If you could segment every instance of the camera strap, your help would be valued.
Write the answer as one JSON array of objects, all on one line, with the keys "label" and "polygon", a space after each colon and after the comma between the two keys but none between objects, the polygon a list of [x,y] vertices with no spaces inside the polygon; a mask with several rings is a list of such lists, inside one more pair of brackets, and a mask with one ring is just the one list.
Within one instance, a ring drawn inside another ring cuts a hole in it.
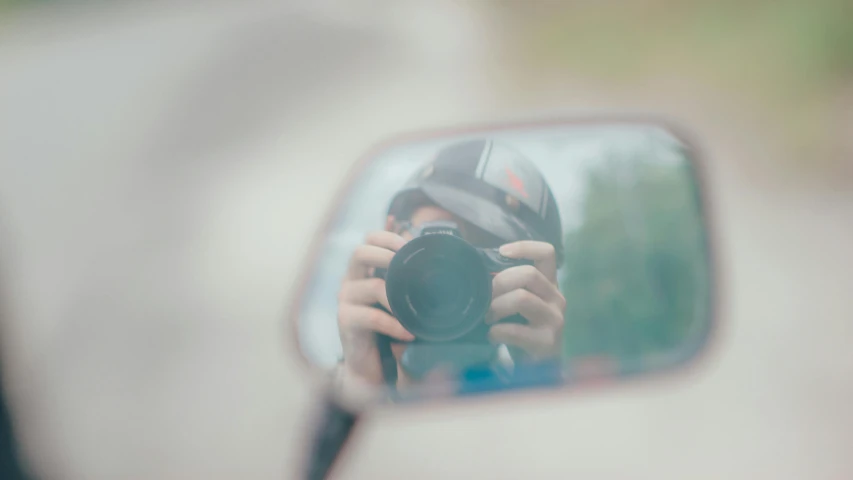
[{"label": "camera strap", "polygon": [[391,338],[385,335],[376,333],[376,344],[378,351],[383,375],[386,385],[392,392],[396,392],[397,381],[398,377],[397,366],[397,362],[391,349]]}]

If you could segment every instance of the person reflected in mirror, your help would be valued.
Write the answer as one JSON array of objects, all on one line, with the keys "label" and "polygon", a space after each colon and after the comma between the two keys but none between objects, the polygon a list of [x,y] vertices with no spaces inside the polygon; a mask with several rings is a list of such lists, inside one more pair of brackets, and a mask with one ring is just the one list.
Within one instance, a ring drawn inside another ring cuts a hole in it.
[{"label": "person reflected in mirror", "polygon": [[[559,363],[562,350],[565,301],[557,283],[557,270],[562,260],[562,227],[556,201],[546,181],[533,163],[509,145],[489,140],[460,141],[442,149],[405,184],[391,201],[383,231],[370,232],[353,253],[338,295],[338,320],[343,352],[338,375],[375,385],[388,384],[398,389],[432,379],[440,382],[449,378],[484,378],[481,372],[491,372],[488,381],[499,379],[509,384],[518,365],[525,364]],[[483,342],[422,342],[393,315],[384,278],[377,273],[387,271],[397,251],[422,232],[423,228],[437,223],[458,227],[459,236],[474,247],[499,251],[503,266],[492,272],[491,297],[485,317],[479,322],[485,324]]]}]

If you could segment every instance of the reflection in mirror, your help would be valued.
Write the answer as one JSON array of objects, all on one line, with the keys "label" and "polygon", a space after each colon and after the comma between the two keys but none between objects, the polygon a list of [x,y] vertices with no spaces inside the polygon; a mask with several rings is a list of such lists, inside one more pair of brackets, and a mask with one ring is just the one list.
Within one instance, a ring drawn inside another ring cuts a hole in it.
[{"label": "reflection in mirror", "polygon": [[430,395],[463,395],[522,388],[581,384],[590,379],[619,378],[674,367],[691,359],[705,342],[710,325],[710,269],[701,199],[691,147],[657,124],[613,123],[572,124],[497,130],[397,144],[380,152],[356,173],[320,240],[296,309],[300,348],[311,362],[329,371],[343,385],[377,386],[392,399],[423,398]]}]

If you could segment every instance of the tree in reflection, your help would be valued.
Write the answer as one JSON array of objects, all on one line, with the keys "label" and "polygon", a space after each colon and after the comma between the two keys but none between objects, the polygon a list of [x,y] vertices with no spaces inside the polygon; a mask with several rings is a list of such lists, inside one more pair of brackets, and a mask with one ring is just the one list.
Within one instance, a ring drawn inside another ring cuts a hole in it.
[{"label": "tree in reflection", "polygon": [[604,160],[589,170],[581,224],[565,234],[566,259],[560,284],[567,301],[564,349],[570,360],[601,356],[616,361],[623,367],[641,364],[652,355],[667,355],[686,342],[690,333],[703,326],[696,313],[704,314],[704,304],[700,304],[706,294],[704,234],[700,208],[690,162],[682,156],[680,161],[661,162],[654,149],[609,153]]}]

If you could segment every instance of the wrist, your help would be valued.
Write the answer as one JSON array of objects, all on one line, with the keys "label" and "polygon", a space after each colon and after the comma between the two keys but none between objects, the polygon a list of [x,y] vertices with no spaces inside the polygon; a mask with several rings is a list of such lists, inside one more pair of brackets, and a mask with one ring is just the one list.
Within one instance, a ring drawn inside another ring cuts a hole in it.
[{"label": "wrist", "polygon": [[335,368],[333,375],[333,382],[335,390],[344,397],[358,402],[377,401],[384,393],[382,381],[372,381],[357,372],[343,360]]}]

